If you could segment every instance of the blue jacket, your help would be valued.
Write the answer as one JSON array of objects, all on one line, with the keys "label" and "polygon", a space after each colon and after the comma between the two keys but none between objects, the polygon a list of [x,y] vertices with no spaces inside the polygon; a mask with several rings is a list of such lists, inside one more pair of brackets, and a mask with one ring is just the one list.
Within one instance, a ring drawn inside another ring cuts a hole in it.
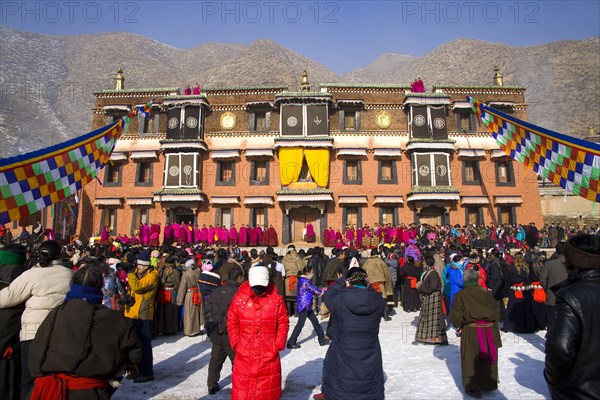
[{"label": "blue jacket", "polygon": [[301,276],[298,284],[297,299],[297,303],[298,313],[312,308],[313,299],[313,295],[320,295],[321,291],[315,287],[307,277]]},{"label": "blue jacket", "polygon": [[455,294],[459,292],[463,287],[463,272],[460,266],[456,263],[453,262],[448,265],[447,275],[449,286],[449,293],[448,291],[449,299],[449,307],[450,309]]}]

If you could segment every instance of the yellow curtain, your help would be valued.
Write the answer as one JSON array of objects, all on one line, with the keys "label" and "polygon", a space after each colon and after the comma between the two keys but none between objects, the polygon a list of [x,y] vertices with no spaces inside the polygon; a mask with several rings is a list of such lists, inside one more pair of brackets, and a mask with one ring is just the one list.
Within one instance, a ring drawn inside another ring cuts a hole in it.
[{"label": "yellow curtain", "polygon": [[319,149],[305,149],[304,153],[311,176],[318,186],[323,188],[327,187],[328,182],[329,170],[330,156],[329,149],[317,148]]},{"label": "yellow curtain", "polygon": [[303,149],[300,147],[283,147],[279,149],[279,162],[281,182],[284,187],[294,182],[297,182],[301,171],[303,158]]}]

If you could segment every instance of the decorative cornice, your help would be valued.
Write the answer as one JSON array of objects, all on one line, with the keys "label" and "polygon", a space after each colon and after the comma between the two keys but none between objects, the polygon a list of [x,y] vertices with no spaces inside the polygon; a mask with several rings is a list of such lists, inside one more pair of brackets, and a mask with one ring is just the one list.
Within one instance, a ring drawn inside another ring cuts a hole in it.
[{"label": "decorative cornice", "polygon": [[413,194],[432,194],[436,193],[449,194],[456,194],[460,193],[460,189],[452,186],[413,186],[407,194],[409,196]]},{"label": "decorative cornice", "polygon": [[[279,85],[262,85],[242,86],[220,87],[205,87],[203,91],[208,95],[217,95],[224,94],[226,92],[236,92],[237,93],[226,93],[230,95],[239,93],[250,94],[256,94],[256,92],[261,92],[265,94],[273,92],[281,92],[288,89],[288,85],[281,84]],[[255,92],[253,93],[247,93],[249,92]]]},{"label": "decorative cornice", "polygon": [[276,191],[276,195],[306,195],[327,194],[333,194],[333,191],[329,189],[319,188],[315,188],[317,189],[284,189],[278,190]]},{"label": "decorative cornice", "polygon": [[326,141],[333,142],[333,137],[329,136],[281,136],[276,138],[275,137],[275,142],[279,142],[300,141]]},{"label": "decorative cornice", "polygon": [[447,93],[433,92],[409,92],[405,93],[405,95],[408,99],[408,97],[427,98],[450,98],[450,97]]},{"label": "decorative cornice", "polygon": [[153,94],[163,95],[171,93],[175,94],[179,93],[179,87],[165,87],[163,88],[138,88],[115,90],[105,90],[97,91],[92,94],[100,98],[107,97],[131,97],[139,94],[145,96]]},{"label": "decorative cornice", "polygon": [[204,193],[201,189],[197,188],[166,188],[164,187],[159,190],[152,193],[156,196],[167,195],[204,195]]}]

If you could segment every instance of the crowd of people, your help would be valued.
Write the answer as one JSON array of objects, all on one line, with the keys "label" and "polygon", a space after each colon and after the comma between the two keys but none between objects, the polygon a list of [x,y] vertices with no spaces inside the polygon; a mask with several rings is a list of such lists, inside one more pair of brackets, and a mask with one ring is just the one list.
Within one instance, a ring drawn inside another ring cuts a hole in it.
[{"label": "crowd of people", "polygon": [[[381,321],[388,321],[398,312],[419,313],[414,345],[448,345],[448,330],[452,325],[461,339],[461,364],[465,391],[473,397],[497,388],[500,330],[522,334],[548,329],[548,343],[546,379],[552,392],[563,393],[575,381],[581,393],[598,393],[598,376],[586,370],[583,377],[566,380],[565,358],[576,364],[582,350],[577,343],[565,349],[564,335],[574,336],[591,327],[564,323],[573,313],[585,315],[597,333],[598,312],[582,305],[598,294],[574,289],[598,284],[600,241],[596,227],[585,227],[576,231],[555,225],[538,230],[533,223],[523,226],[478,226],[378,225],[334,231],[335,245],[328,241],[304,250],[290,245],[279,254],[263,240],[271,228],[251,247],[249,235],[242,235],[242,228],[205,227],[193,229],[187,224],[171,224],[171,232],[179,231],[177,239],[166,229],[141,227],[135,240],[118,237],[87,246],[77,242],[61,247],[54,239],[30,244],[4,243],[0,251],[0,324],[7,327],[0,336],[0,398],[60,398],[56,393],[92,391],[101,398],[109,398],[124,376],[140,384],[154,379],[152,340],[160,335],[208,336],[213,344],[206,383],[209,395],[219,391],[220,371],[228,357],[233,364],[232,398],[243,399],[250,393],[264,399],[281,398],[281,366],[278,353],[287,347],[295,352],[306,320],[311,321],[320,345],[328,347],[323,366],[322,392],[316,399],[383,399],[384,378],[378,334]],[[555,241],[555,250],[551,257],[539,248],[541,230]],[[372,372],[366,376],[347,363],[350,358]],[[599,347],[598,338],[585,336],[589,350]],[[332,228],[323,231],[323,239],[331,237]],[[329,321],[323,331],[318,316]],[[294,328],[289,330],[291,316],[297,316]],[[313,228],[305,234],[316,241]],[[103,335],[112,325],[115,335]],[[553,288],[566,287],[554,296]],[[505,240],[518,235],[519,241]]]}]

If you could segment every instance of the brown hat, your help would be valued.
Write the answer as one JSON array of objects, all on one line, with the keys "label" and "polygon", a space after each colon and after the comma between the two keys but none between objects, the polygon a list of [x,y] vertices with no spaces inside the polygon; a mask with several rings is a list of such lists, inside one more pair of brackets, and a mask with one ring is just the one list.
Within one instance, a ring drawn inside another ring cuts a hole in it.
[{"label": "brown hat", "polygon": [[596,254],[588,252],[577,247],[573,243],[574,241],[579,244],[583,240],[587,241],[588,238],[593,242],[597,242],[596,246],[600,241],[597,235],[578,235],[569,240],[565,245],[563,253],[568,263],[572,268],[587,269],[600,269],[600,254]]}]

